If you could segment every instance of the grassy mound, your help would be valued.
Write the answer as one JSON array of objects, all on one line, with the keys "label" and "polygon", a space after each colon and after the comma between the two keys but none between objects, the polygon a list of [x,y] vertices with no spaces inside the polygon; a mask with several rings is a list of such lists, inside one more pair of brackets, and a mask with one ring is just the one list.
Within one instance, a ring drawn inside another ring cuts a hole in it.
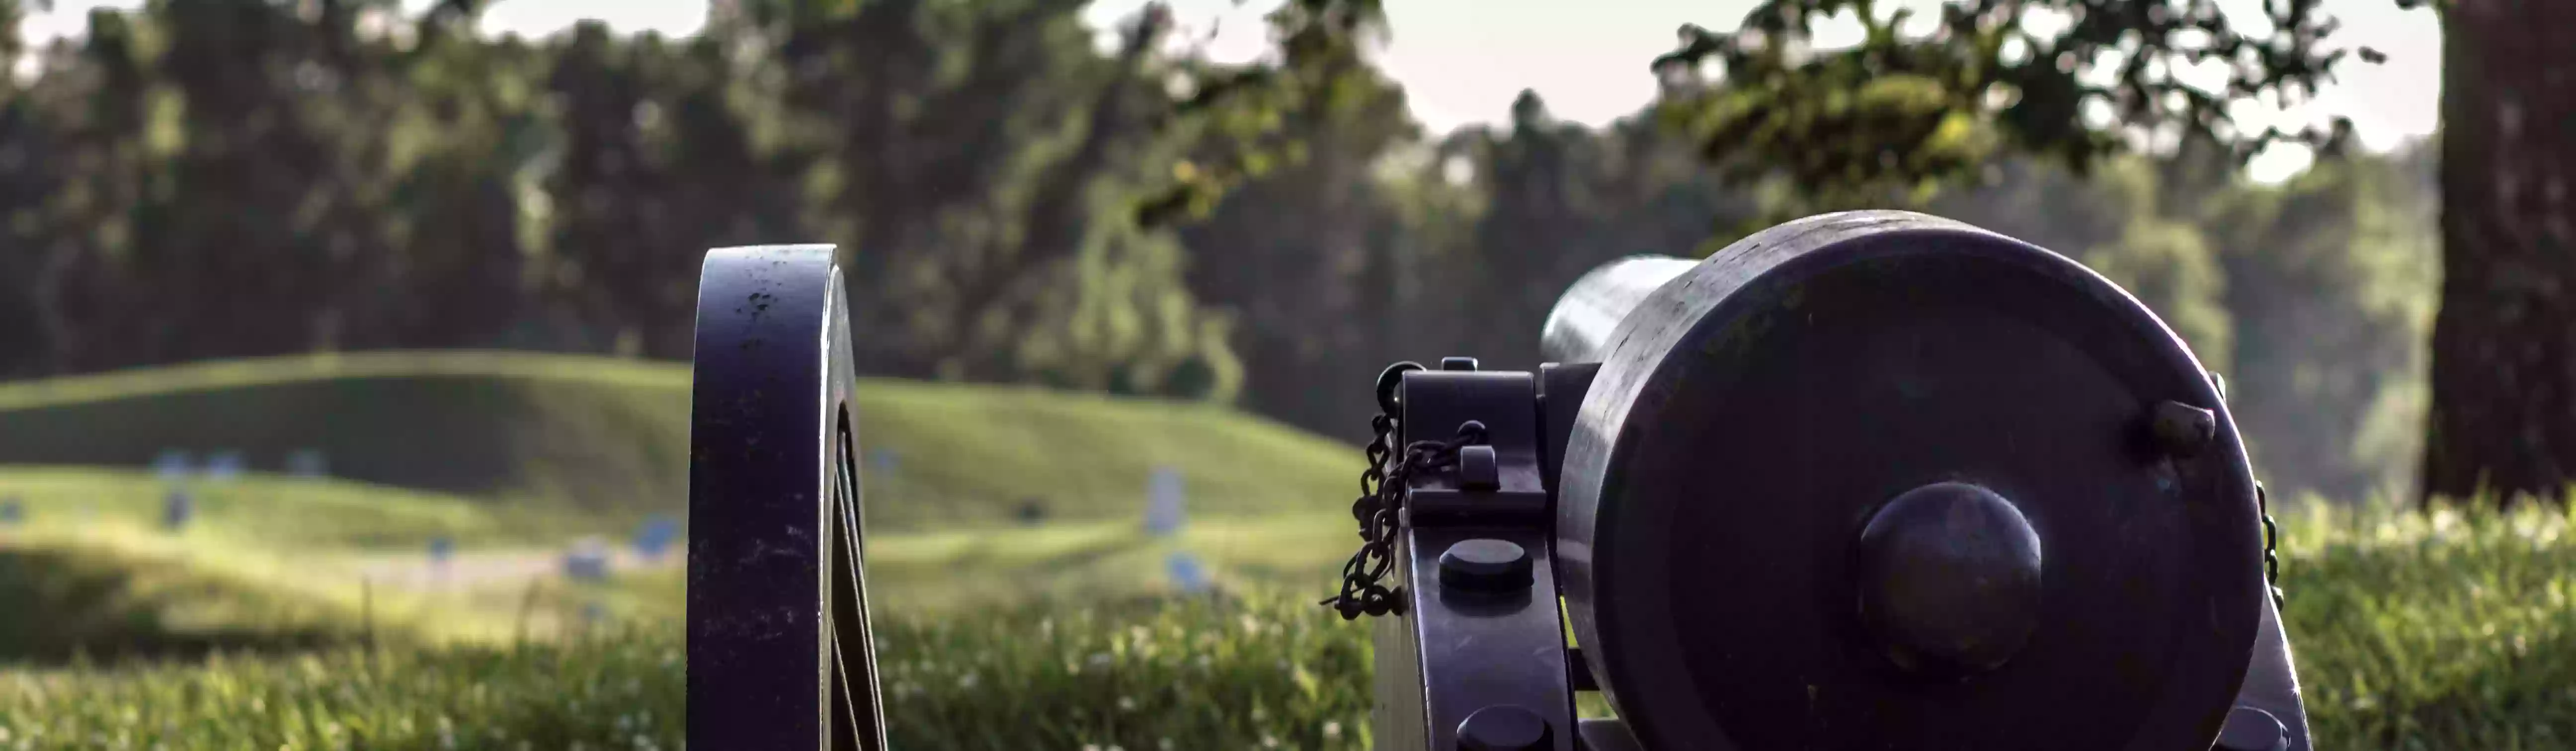
[{"label": "grassy mound", "polygon": [[[0,619],[0,663],[56,662],[75,646],[97,652],[170,653],[183,643],[212,648],[259,648],[266,643],[315,644],[314,635],[371,633],[388,640],[500,639],[557,633],[595,601],[613,615],[672,615],[677,605],[609,598],[605,587],[563,582],[551,566],[568,541],[599,530],[596,519],[555,509],[515,507],[453,496],[341,481],[255,476],[192,485],[196,515],[178,530],[162,526],[161,511],[166,485],[147,474],[126,469],[0,468],[0,495],[17,500],[20,518],[0,527],[0,613],[38,613],[44,617]],[[441,576],[425,555],[432,537],[453,540],[461,568],[481,557],[499,557],[537,577]]]},{"label": "grassy mound", "polygon": [[[145,466],[164,450],[239,450],[253,470],[278,471],[291,451],[308,448],[325,450],[331,475],[356,481],[580,510],[594,515],[678,511],[685,501],[690,372],[684,364],[526,353],[442,351],[369,353],[229,361],[0,385],[0,464]],[[1053,519],[1131,518],[1140,512],[1151,468],[1169,465],[1183,475],[1193,513],[1218,515],[1342,509],[1358,464],[1357,450],[1220,407],[1026,389],[868,380],[857,391],[871,523],[890,530],[1004,524],[1027,502],[1038,501]]]},{"label": "grassy mound", "polygon": [[55,665],[83,661],[114,664],[147,659],[191,659],[215,652],[279,652],[357,640],[362,635],[353,618],[329,604],[269,591],[250,582],[193,567],[181,560],[119,555],[103,549],[74,546],[15,544],[0,548],[0,602],[12,616],[0,619],[0,663]]},{"label": "grassy mound", "polygon": [[[364,573],[423,562],[431,539],[447,537],[460,555],[548,555],[585,536],[619,538],[631,531],[588,514],[484,502],[458,496],[334,480],[245,475],[229,482],[191,484],[197,513],[181,532],[163,530],[159,518],[169,485],[141,471],[54,467],[0,467],[0,496],[18,500],[23,519],[0,527],[0,543],[37,538],[190,562],[282,587],[312,590],[354,602]],[[1355,543],[1346,513],[1310,512],[1261,516],[1215,516],[1195,520],[1176,536],[1155,537],[1131,520],[1063,521],[1031,526],[872,532],[866,545],[873,597],[894,607],[952,611],[1051,598],[1115,598],[1165,591],[1170,556],[1190,552],[1213,582],[1237,592],[1289,588],[1322,596]],[[542,584],[556,594],[598,599],[620,614],[678,616],[682,570],[675,562],[665,568],[638,572],[605,586],[576,586],[547,571]],[[513,614],[527,588],[524,583],[469,593],[473,610]]]},{"label": "grassy mound", "polygon": [[[186,485],[194,507],[193,516],[172,542],[221,549],[263,548],[304,554],[373,550],[421,551],[433,538],[449,538],[465,548],[550,543],[584,531],[600,531],[605,525],[590,516],[555,509],[483,503],[459,496],[355,482],[252,474],[221,482],[197,482]],[[141,471],[76,467],[19,467],[0,467],[0,496],[19,502],[23,517],[12,529],[52,532],[109,529],[141,531],[157,529],[172,485]]]}]

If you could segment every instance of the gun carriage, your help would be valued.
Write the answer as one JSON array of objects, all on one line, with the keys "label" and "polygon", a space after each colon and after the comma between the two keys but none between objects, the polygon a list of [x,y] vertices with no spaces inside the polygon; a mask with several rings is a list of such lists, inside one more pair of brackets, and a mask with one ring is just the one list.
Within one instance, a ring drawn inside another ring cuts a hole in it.
[{"label": "gun carriage", "polygon": [[[1377,747],[1440,750],[2068,749],[2306,751],[2308,728],[2279,615],[2272,524],[2216,377],[2144,306],[2114,284],[2061,255],[1962,223],[1900,211],[1828,214],[1769,228],[1702,260],[1639,256],[1607,264],[1574,283],[1547,318],[1536,370],[1491,370],[1466,357],[1390,367],[1376,385],[1377,431],[1355,513],[1362,543],[1330,605],[1374,628]],[[701,290],[692,445],[688,719],[692,746],[737,748],[882,749],[883,724],[868,641],[849,389],[849,333],[828,245],[714,250]],[[1577,694],[1598,691],[1617,716],[1577,720]]]}]

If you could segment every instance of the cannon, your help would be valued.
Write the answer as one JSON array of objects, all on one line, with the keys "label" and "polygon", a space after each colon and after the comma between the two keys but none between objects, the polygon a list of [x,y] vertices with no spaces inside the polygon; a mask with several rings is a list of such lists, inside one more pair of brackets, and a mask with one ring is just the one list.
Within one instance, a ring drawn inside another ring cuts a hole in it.
[{"label": "cannon", "polygon": [[[1379,379],[1356,519],[1362,540],[1328,605],[1371,624],[1376,662],[1372,736],[1378,749],[1606,751],[1941,748],[2306,751],[2308,726],[2278,608],[2276,532],[2216,376],[2147,308],[2112,282],[2053,252],[1963,223],[1902,211],[1828,213],[1774,227],[1699,260],[1638,256],[1604,265],[1572,284],[1539,331],[1546,361],[1529,370],[1489,369],[1469,356],[1391,366]],[[884,734],[869,645],[849,393],[849,333],[828,248],[793,246],[711,252],[700,301],[692,439],[688,715],[691,745],[737,748],[881,749]],[[1578,697],[1594,691],[1613,716],[1578,718]]]}]

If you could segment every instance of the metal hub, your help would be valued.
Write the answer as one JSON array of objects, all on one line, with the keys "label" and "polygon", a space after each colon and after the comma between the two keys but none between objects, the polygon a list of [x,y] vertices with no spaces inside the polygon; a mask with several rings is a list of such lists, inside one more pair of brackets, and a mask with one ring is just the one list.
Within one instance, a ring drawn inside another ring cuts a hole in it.
[{"label": "metal hub", "polygon": [[1855,580],[1857,613],[1895,665],[1925,677],[1958,679],[1999,668],[2021,649],[2039,624],[2042,592],[2042,552],[2038,535],[2014,505],[1992,491],[1970,483],[1944,482],[1918,487],[1891,500],[1872,516],[1856,545]]}]

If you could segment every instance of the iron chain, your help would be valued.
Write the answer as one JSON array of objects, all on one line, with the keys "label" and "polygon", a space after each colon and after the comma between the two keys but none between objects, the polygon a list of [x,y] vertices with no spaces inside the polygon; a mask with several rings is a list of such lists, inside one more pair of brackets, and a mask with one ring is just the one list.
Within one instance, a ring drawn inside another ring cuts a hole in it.
[{"label": "iron chain", "polygon": [[2268,494],[2263,484],[2257,480],[2255,487],[2258,503],[2258,510],[2264,529],[2264,542],[2263,559],[2265,567],[2267,587],[2276,609],[2284,607],[2285,595],[2278,583],[2279,575],[2279,562],[2277,554],[2277,525],[2268,510]]},{"label": "iron chain", "polygon": [[1381,411],[1370,422],[1375,438],[1365,449],[1367,465],[1361,476],[1361,494],[1351,506],[1363,544],[1345,565],[1339,594],[1320,602],[1340,612],[1347,621],[1363,615],[1404,614],[1405,600],[1402,587],[1388,587],[1382,582],[1391,569],[1407,479],[1418,472],[1446,470],[1454,465],[1460,447],[1485,442],[1485,426],[1475,420],[1462,424],[1451,439],[1416,441],[1397,450],[1401,438],[1400,407],[1396,392],[1404,373],[1425,368],[1416,362],[1399,362],[1380,373],[1376,392]]},{"label": "iron chain", "polygon": [[[2268,493],[2263,483],[2258,480],[2254,483],[2258,506],[2258,514],[2263,527],[2264,538],[2263,559],[2267,589],[2276,609],[2284,606],[2285,594],[2279,584],[2279,563],[2277,550],[2278,532],[2277,525],[2268,508]],[[2209,380],[2222,403],[2227,399],[2227,381],[2219,374],[2213,371],[2208,373]]]}]

